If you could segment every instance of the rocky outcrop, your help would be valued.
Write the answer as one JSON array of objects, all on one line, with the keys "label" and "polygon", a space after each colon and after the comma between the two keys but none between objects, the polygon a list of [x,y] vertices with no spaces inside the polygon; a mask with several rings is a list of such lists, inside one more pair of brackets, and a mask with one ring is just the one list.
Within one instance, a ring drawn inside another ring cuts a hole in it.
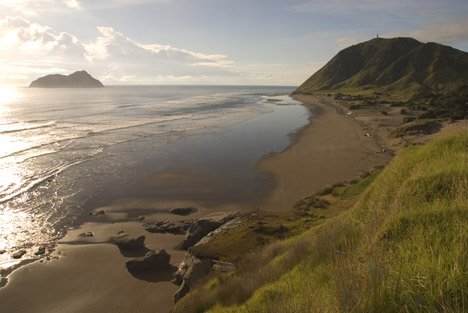
[{"label": "rocky outcrop", "polygon": [[190,207],[181,207],[177,208],[170,208],[169,211],[171,214],[180,215],[184,216],[192,214],[198,211],[196,208]]},{"label": "rocky outcrop", "polygon": [[39,246],[34,254],[37,255],[44,255],[46,252],[46,248],[48,247],[44,246]]},{"label": "rocky outcrop", "polygon": [[213,260],[213,265],[212,269],[217,271],[224,272],[224,273],[233,272],[237,269],[235,264],[229,262],[225,262],[216,260]]},{"label": "rocky outcrop", "polygon": [[104,87],[102,83],[93,77],[85,71],[78,71],[68,75],[62,75],[58,74],[48,75],[40,78],[32,82],[29,87],[32,88],[97,88]]},{"label": "rocky outcrop", "polygon": [[102,210],[93,211],[88,213],[88,215],[93,216],[99,216],[104,215],[106,214],[104,210],[100,209]]},{"label": "rocky outcrop", "polygon": [[122,250],[135,250],[144,249],[145,247],[145,236],[140,236],[136,238],[129,238],[127,234],[123,233],[117,236],[111,237],[111,243],[115,244]]},{"label": "rocky outcrop", "polygon": [[212,231],[205,236],[194,245],[195,246],[203,245],[208,244],[211,242],[215,235],[225,234],[227,232],[238,227],[242,224],[242,219],[241,217],[237,217],[225,223],[218,228],[213,231]]},{"label": "rocky outcrop", "polygon": [[191,225],[193,221],[156,221],[158,222],[149,223],[145,224],[145,228],[148,232],[153,233],[161,233],[180,234],[184,234]]},{"label": "rocky outcrop", "polygon": [[15,252],[11,255],[13,257],[11,258],[18,259],[22,258],[25,253],[26,255],[26,250],[22,249],[20,250],[19,250]]},{"label": "rocky outcrop", "polygon": [[183,249],[185,250],[194,245],[204,237],[211,232],[222,226],[222,225],[235,218],[239,214],[228,212],[222,212],[218,213],[215,213],[194,221],[187,230],[186,235],[186,239],[180,243],[179,248]]},{"label": "rocky outcrop", "polygon": [[[180,286],[180,287],[174,295],[174,302],[178,301],[188,293],[199,280],[209,274],[214,262],[209,258],[198,257],[192,254],[189,249],[207,236],[210,237],[210,233],[215,231],[224,225],[228,225],[224,228],[229,229],[233,227],[237,227],[241,220],[229,223],[235,219],[240,215],[235,212],[219,212],[211,214],[198,219],[175,221],[159,221],[145,224],[145,228],[148,232],[157,233],[186,234],[186,238],[180,243],[179,248],[189,250],[186,254],[184,261],[180,264],[177,270],[174,274],[173,282]],[[229,268],[224,263],[223,269]]]},{"label": "rocky outcrop", "polygon": [[150,251],[143,257],[138,258],[128,261],[126,264],[127,269],[131,272],[152,271],[165,270],[171,267],[170,262],[170,256],[164,249],[156,251]]},{"label": "rocky outcrop", "polygon": [[218,212],[198,219],[177,221],[159,221],[145,224],[145,228],[148,232],[157,233],[186,234],[186,239],[178,247],[185,250],[194,245],[205,236],[212,231],[218,228],[237,217],[239,213],[231,212]]},{"label": "rocky outcrop", "polygon": [[197,243],[200,240],[209,233],[222,225],[218,222],[207,220],[199,220],[192,224],[187,231],[186,239],[181,242],[178,247],[185,250]]},{"label": "rocky outcrop", "polygon": [[174,302],[178,301],[188,293],[195,285],[199,280],[209,274],[210,271],[213,264],[212,260],[207,258],[200,259],[196,257],[190,253],[187,253],[183,262],[180,264],[178,269],[174,275],[174,280],[172,281],[180,286],[174,295]]}]

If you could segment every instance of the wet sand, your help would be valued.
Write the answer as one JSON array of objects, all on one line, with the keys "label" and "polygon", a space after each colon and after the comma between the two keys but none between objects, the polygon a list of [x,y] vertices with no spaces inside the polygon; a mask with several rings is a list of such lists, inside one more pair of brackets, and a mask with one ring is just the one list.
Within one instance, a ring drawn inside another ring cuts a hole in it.
[{"label": "wet sand", "polygon": [[295,143],[286,150],[278,154],[270,155],[259,162],[257,169],[273,177],[275,183],[274,187],[260,206],[272,210],[290,210],[296,202],[304,197],[319,191],[329,185],[358,177],[361,172],[370,171],[375,167],[386,164],[390,159],[389,155],[381,152],[383,148],[379,143],[366,135],[366,131],[350,117],[345,114],[328,98],[319,98],[311,96],[299,96],[295,97],[302,102],[312,106],[313,114],[309,125],[298,133]]},{"label": "wet sand", "polygon": [[[164,248],[172,255],[171,264],[175,266],[182,260],[184,252],[175,250],[175,246],[182,240],[183,236],[151,234],[144,230],[137,215],[145,215],[145,221],[187,218],[168,214],[164,209],[170,205],[197,206],[200,210],[193,217],[212,212],[212,208],[203,203],[184,200],[166,203],[150,197],[120,198],[112,204],[103,208],[107,213],[103,216],[93,217],[79,229],[70,231],[60,242],[50,261],[37,262],[23,267],[11,274],[7,286],[0,290],[1,313],[54,312],[119,312],[123,313],[144,312],[168,313],[172,306],[172,296],[178,287],[170,282],[170,273],[157,278],[132,276],[125,268],[125,263],[129,258],[122,255],[117,247],[106,242],[121,229],[131,236],[146,235],[146,247],[154,250]],[[389,157],[380,152],[380,146],[367,137],[361,127],[350,118],[336,111],[335,107],[327,104],[326,100],[309,97],[298,97],[301,101],[310,104],[314,114],[309,125],[299,132],[290,147],[284,151],[264,158],[256,166],[261,172],[271,176],[274,181],[273,189],[262,199],[249,203],[249,209],[253,206],[274,210],[289,210],[297,200],[330,184],[356,177],[360,171],[365,171],[388,161]],[[148,175],[149,183],[158,186],[187,179],[186,173],[174,172],[165,172],[164,177]],[[215,207],[218,210],[239,209],[246,204],[241,199]],[[80,232],[94,231],[94,237],[84,239],[79,237]],[[138,214],[131,213],[138,208]]]}]

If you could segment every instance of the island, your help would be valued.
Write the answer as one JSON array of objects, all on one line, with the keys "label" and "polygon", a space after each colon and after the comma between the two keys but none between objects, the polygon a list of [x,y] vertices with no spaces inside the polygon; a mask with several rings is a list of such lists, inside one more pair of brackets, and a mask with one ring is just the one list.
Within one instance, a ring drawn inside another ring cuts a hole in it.
[{"label": "island", "polygon": [[92,77],[90,74],[83,70],[84,71],[77,71],[69,75],[54,74],[45,76],[37,79],[32,82],[29,87],[32,88],[101,88],[105,86],[98,80]]}]

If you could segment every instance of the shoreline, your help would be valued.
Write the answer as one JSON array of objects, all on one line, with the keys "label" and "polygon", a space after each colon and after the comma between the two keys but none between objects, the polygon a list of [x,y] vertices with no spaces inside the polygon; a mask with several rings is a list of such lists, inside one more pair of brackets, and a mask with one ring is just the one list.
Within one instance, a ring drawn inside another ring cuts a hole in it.
[{"label": "shoreline", "polygon": [[[116,213],[82,224],[79,229],[71,230],[58,243],[56,249],[48,258],[22,267],[11,274],[7,286],[0,289],[0,300],[4,309],[15,309],[24,312],[59,312],[65,308],[73,308],[74,312],[101,312],[112,308],[121,312],[132,312],[136,309],[143,312],[152,312],[154,307],[158,307],[164,313],[172,308],[172,294],[178,288],[169,281],[154,282],[135,279],[126,271],[125,264],[126,259],[115,245],[108,243],[108,238],[122,230],[133,236],[145,235],[147,248],[155,250],[165,248],[172,255],[171,264],[176,267],[182,259],[185,252],[173,249],[184,236],[152,234],[145,231],[142,225],[145,221],[151,220],[170,219],[174,220],[187,218],[159,212],[145,215],[144,221],[125,218]],[[269,176],[273,179],[273,187],[264,198],[256,201],[259,207],[272,211],[288,210],[304,196],[309,195],[330,184],[354,178],[363,170],[368,170],[389,160],[383,154],[375,159],[359,159],[360,154],[378,153],[378,148],[363,134],[359,124],[317,98],[300,96],[294,98],[301,102],[309,111],[308,123],[290,134],[290,144],[280,152],[265,155],[256,164],[254,170]],[[327,147],[328,141],[319,141],[327,132],[339,138],[344,137],[347,145],[343,146],[332,141],[333,145]],[[94,236],[83,241],[79,233],[94,231]],[[330,127],[334,121],[345,128],[330,132]],[[195,218],[208,213],[204,208],[188,218]],[[353,129],[351,142],[346,135],[349,129]],[[40,288],[45,282],[48,286],[47,293]],[[349,163],[357,160],[359,164],[350,167]],[[23,294],[28,294],[28,301],[24,301]],[[334,157],[329,156],[330,152],[339,154]],[[345,168],[339,165],[343,162],[344,156]],[[117,298],[119,306],[112,302]],[[350,146],[356,145],[358,149],[351,149]],[[335,167],[338,173],[329,170]],[[227,209],[221,206],[217,211]],[[301,172],[302,179],[296,174]],[[316,175],[310,175],[314,170]],[[242,204],[242,198],[237,203]],[[128,303],[124,304],[126,298]]]},{"label": "shoreline", "polygon": [[373,138],[366,136],[366,132],[358,122],[345,114],[331,99],[300,95],[293,97],[307,106],[311,106],[314,113],[311,117],[308,125],[296,133],[290,146],[282,152],[269,155],[258,162],[256,167],[261,172],[271,176],[274,181],[274,187],[263,201],[261,207],[276,211],[291,210],[295,203],[304,197],[319,191],[327,186],[353,179],[375,168],[386,164],[391,158]]}]

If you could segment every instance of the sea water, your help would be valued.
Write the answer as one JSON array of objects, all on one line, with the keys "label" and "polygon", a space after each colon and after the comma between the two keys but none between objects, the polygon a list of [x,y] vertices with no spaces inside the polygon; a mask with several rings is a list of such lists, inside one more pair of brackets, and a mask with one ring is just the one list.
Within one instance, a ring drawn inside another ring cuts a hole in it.
[{"label": "sea water", "polygon": [[[0,250],[12,251],[51,241],[62,236],[65,230],[96,205],[104,201],[100,195],[112,193],[113,189],[124,192],[122,186],[136,182],[150,172],[179,168],[198,173],[197,177],[214,177],[222,182],[243,181],[237,186],[245,186],[231,193],[233,198],[248,197],[253,185],[268,184],[268,177],[254,171],[253,165],[264,155],[285,149],[290,143],[289,135],[307,123],[308,110],[287,95],[294,89],[289,87],[178,86],[112,86],[98,89],[43,89],[17,88],[0,97]],[[191,192],[166,188],[152,188],[159,197],[193,197],[204,194],[195,191],[197,182],[193,181]],[[215,189],[208,197],[217,198]],[[235,199],[219,199],[229,201]]]}]

